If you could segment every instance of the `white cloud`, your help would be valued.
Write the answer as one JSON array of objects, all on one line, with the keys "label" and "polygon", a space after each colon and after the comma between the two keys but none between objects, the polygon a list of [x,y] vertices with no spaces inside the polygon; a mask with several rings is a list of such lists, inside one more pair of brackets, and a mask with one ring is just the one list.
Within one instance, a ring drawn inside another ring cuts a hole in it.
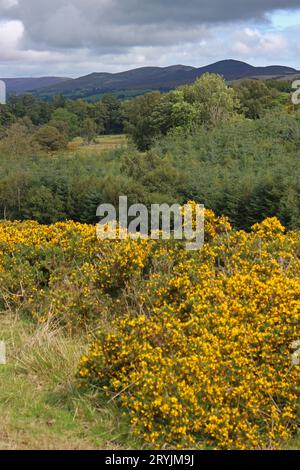
[{"label": "white cloud", "polygon": [[23,36],[24,27],[20,21],[5,21],[0,23],[0,42],[1,46],[0,53],[0,60],[4,60],[12,58],[19,48],[19,44]]},{"label": "white cloud", "polygon": [[252,29],[248,27],[241,31],[238,32],[233,35],[233,51],[240,55],[251,56],[259,55],[260,56],[275,60],[276,57],[288,48],[288,42],[286,37],[281,33],[263,33],[257,29]]}]

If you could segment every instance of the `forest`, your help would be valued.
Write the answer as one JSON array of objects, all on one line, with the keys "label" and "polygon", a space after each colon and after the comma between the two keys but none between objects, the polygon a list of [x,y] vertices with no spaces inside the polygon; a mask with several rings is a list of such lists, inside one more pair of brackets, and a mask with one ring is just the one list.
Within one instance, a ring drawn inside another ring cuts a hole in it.
[{"label": "forest", "polygon": [[[102,203],[117,203],[120,194],[127,194],[131,203],[138,202],[148,205],[152,202],[183,203],[193,199],[219,214],[228,216],[235,227],[248,230],[253,224],[275,215],[290,229],[299,228],[300,212],[299,186],[300,178],[299,150],[300,142],[300,110],[291,104],[289,82],[245,80],[229,88],[220,76],[206,74],[193,85],[184,86],[168,93],[152,92],[128,101],[120,101],[109,95],[96,103],[67,100],[60,96],[55,97],[52,103],[43,102],[29,95],[11,97],[7,105],[0,108],[0,212],[4,219],[36,220],[42,223],[52,223],[69,219],[85,223],[94,223],[97,206]],[[125,133],[129,139],[127,144],[100,154],[93,145],[99,135],[117,135]],[[85,149],[84,153],[78,151],[77,141]]]}]

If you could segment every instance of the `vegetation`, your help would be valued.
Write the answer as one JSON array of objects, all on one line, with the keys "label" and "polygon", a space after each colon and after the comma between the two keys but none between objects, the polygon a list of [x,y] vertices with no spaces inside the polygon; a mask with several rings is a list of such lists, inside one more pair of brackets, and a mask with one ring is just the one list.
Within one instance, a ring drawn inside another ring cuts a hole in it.
[{"label": "vegetation", "polygon": [[38,325],[20,317],[17,311],[1,311],[0,322],[0,338],[5,341],[8,354],[8,364],[0,367],[0,413],[1,417],[0,440],[0,450],[96,450],[100,448],[105,450],[116,449],[139,448],[140,442],[128,436],[128,423],[126,417],[122,417],[114,403],[108,404],[98,399],[93,390],[79,389],[76,376],[80,356],[86,347],[86,340],[82,334],[72,336],[68,335],[57,325],[49,323]]},{"label": "vegetation", "polygon": [[141,259],[141,267],[149,272],[148,277],[138,276],[130,281],[129,305],[125,313],[117,306],[118,315],[110,333],[101,332],[81,361],[80,375],[110,396],[119,396],[122,404],[130,414],[133,431],[155,447],[200,448],[210,446],[214,448],[235,449],[274,448],[289,437],[297,427],[299,371],[297,367],[292,368],[289,346],[297,337],[300,311],[299,294],[299,262],[298,258],[299,232],[284,235],[284,229],[275,218],[253,227],[253,233],[232,232],[225,218],[217,221],[213,214],[206,213],[206,234],[213,237],[203,250],[192,255],[178,247],[154,246],[149,254],[142,246],[134,248]]},{"label": "vegetation", "polygon": [[[9,388],[0,385],[0,412],[4,422],[0,437],[0,447],[55,448],[127,447],[242,449],[299,448],[299,367],[291,364],[292,342],[299,340],[300,288],[300,111],[289,102],[286,86],[271,82],[243,81],[230,88],[220,76],[205,74],[193,84],[165,93],[153,92],[122,102],[111,96],[104,96],[99,102],[72,101],[58,95],[50,102],[43,102],[30,96],[12,97],[7,106],[0,106],[0,279],[0,335],[8,344],[9,364],[0,368],[2,383],[9,382]],[[186,251],[184,242],[153,240],[97,240],[95,227],[97,206],[102,203],[118,204],[119,195],[127,195],[130,203],[200,203],[206,206],[205,247],[197,252]],[[35,399],[23,407],[18,417],[16,407],[32,394]],[[23,423],[31,421],[31,431],[19,433]]]},{"label": "vegetation", "polygon": [[[57,146],[55,144],[58,139],[65,142],[65,146],[67,141],[77,136],[84,138],[90,141],[98,135],[105,134],[116,134],[122,132],[123,128],[121,116],[121,103],[114,97],[110,95],[105,95],[101,100],[95,103],[91,103],[81,100],[74,101],[70,100],[66,100],[63,96],[57,96],[49,103],[40,100],[31,95],[11,96],[7,106],[0,104],[0,129],[4,137],[12,123],[20,122],[36,134],[36,139],[40,144],[39,139],[41,134],[45,137],[48,142],[54,141],[54,150]],[[51,145],[46,145],[46,149],[51,150]],[[41,147],[44,148],[43,141],[43,137]]]},{"label": "vegetation", "polygon": [[[101,402],[105,391],[108,401],[122,407],[131,420],[131,427],[137,437],[146,441],[153,447],[273,448],[280,446],[296,433],[299,398],[297,394],[299,371],[297,366],[291,367],[291,343],[298,339],[300,274],[299,267],[299,231],[287,233],[276,219],[269,219],[254,227],[251,233],[232,230],[226,218],[218,218],[208,210],[206,217],[206,244],[203,250],[188,253],[183,243],[141,240],[97,241],[94,226],[77,224],[73,222],[44,226],[31,222],[2,222],[0,229],[1,247],[0,303],[3,313],[17,312],[20,317],[34,320],[38,325],[59,324],[71,338],[92,332],[93,339],[89,352],[83,354],[78,372],[87,388],[90,384]],[[75,380],[75,367],[69,367],[69,360],[76,361],[75,355],[44,356],[48,347],[41,338],[38,356],[23,361],[25,369],[53,376],[58,386]],[[57,360],[68,361],[61,368]],[[70,352],[74,343],[70,338]]]},{"label": "vegetation", "polygon": [[[217,125],[195,125],[186,121],[187,126],[175,126],[163,136],[161,130],[155,137],[154,126],[150,126],[151,116],[149,110],[140,118],[136,127],[131,119],[132,137],[143,147],[152,143],[150,149],[141,153],[132,145],[124,146],[99,154],[100,146],[95,139],[88,145],[82,147],[82,139],[72,140],[66,150],[59,150],[66,142],[52,126],[46,125],[34,132],[25,123],[16,123],[7,129],[5,136],[0,142],[0,210],[3,218],[20,220],[33,219],[43,223],[52,223],[62,220],[70,219],[84,223],[96,223],[96,209],[100,203],[118,203],[119,194],[127,194],[130,203],[173,202],[183,203],[191,199],[200,202],[220,215],[227,215],[235,227],[249,230],[253,224],[268,217],[277,216],[288,229],[299,228],[300,216],[300,168],[299,153],[300,131],[300,112],[272,109],[259,119],[254,120],[246,119],[238,112]],[[158,100],[164,112],[170,103],[168,94],[162,104],[160,96],[151,94],[129,104],[133,116],[138,116],[133,107],[140,106],[140,110],[148,110],[144,100]],[[170,120],[160,118],[160,129]],[[127,143],[117,137],[111,141]]]},{"label": "vegetation", "polygon": [[238,98],[241,104],[242,111],[247,118],[254,119],[260,118],[263,114],[266,109],[272,107],[272,91],[263,81],[257,80],[245,80],[237,86],[235,88]]}]

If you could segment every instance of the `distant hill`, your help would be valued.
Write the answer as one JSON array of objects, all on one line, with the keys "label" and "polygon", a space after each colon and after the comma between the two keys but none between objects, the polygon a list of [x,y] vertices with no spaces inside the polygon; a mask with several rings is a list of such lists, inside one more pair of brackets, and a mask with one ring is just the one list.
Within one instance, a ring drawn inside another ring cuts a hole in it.
[{"label": "distant hill", "polygon": [[39,91],[38,95],[46,98],[58,94],[63,94],[67,97],[72,98],[86,98],[107,93],[114,93],[122,97],[128,96],[128,94],[138,95],[147,91],[156,90],[167,91],[182,84],[193,82],[197,78],[196,68],[178,65],[164,68],[156,67],[145,67],[114,74],[110,73],[95,73],[42,89]]},{"label": "distant hill", "polygon": [[164,67],[145,67],[131,70],[119,73],[94,73],[75,79],[68,79],[46,78],[43,80],[58,81],[55,83],[42,84],[41,79],[36,79],[38,83],[31,82],[26,84],[26,91],[31,91],[42,98],[48,99],[57,94],[62,94],[69,98],[74,98],[95,99],[106,93],[112,93],[119,97],[126,97],[138,95],[153,90],[168,91],[180,85],[191,83],[203,74],[207,72],[221,74],[228,82],[248,78],[284,78],[293,77],[299,73],[296,69],[282,66],[255,67],[244,62],[233,60],[223,60],[207,66],[199,68],[189,66],[179,65]]},{"label": "distant hill", "polygon": [[55,85],[60,84],[65,81],[70,81],[70,78],[62,77],[40,77],[38,78],[5,78],[1,79],[6,83],[7,89],[7,93],[11,95],[12,94],[19,94],[38,90],[46,87]]}]

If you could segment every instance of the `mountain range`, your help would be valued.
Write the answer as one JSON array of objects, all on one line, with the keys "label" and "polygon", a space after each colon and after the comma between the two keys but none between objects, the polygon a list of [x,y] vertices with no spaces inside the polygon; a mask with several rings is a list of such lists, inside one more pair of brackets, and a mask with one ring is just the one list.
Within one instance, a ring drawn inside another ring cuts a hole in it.
[{"label": "mountain range", "polygon": [[8,94],[19,94],[36,91],[42,88],[45,88],[50,86],[57,85],[67,80],[71,80],[69,78],[59,77],[39,77],[35,78],[29,77],[31,78],[6,78],[2,79],[6,84]]},{"label": "mountain range", "polygon": [[180,85],[191,83],[206,72],[220,74],[229,82],[249,78],[259,78],[292,79],[299,76],[300,72],[293,68],[278,65],[263,67],[256,67],[241,61],[231,60],[224,60],[199,68],[181,65],[177,65],[166,67],[144,67],[118,73],[94,73],[74,79],[63,77],[17,78],[2,79],[7,83],[8,94],[20,94],[30,92],[42,98],[49,99],[56,95],[62,94],[68,98],[96,99],[107,93],[112,93],[121,98],[138,95],[153,90],[168,91]]}]

